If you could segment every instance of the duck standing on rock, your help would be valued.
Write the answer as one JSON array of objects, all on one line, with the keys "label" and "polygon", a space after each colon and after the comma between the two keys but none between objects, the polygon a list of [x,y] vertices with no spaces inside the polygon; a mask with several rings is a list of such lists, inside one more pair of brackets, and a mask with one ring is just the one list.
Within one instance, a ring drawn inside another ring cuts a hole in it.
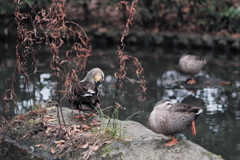
[{"label": "duck standing on rock", "polygon": [[195,74],[199,73],[203,66],[207,63],[205,59],[198,56],[192,55],[184,55],[180,58],[179,62],[180,68],[184,73],[189,75],[191,76],[191,80],[190,80],[186,83],[191,84],[197,83],[196,82],[193,77]]},{"label": "duck standing on rock", "polygon": [[186,104],[180,103],[173,103],[169,100],[160,100],[154,107],[152,112],[151,113],[148,121],[150,129],[159,134],[170,135],[172,136],[172,141],[168,142],[163,146],[172,146],[178,143],[178,142],[174,135],[179,133],[183,131],[189,127],[191,125],[193,135],[196,135],[195,121],[197,117],[201,114],[203,110],[201,108]]},{"label": "duck standing on rock", "polygon": [[94,109],[96,108],[100,108],[101,100],[101,95],[99,92],[98,87],[104,79],[104,75],[103,71],[99,68],[94,68],[89,71],[84,79],[73,84],[71,90],[70,88],[70,92],[69,103],[73,106],[77,108],[79,112],[79,116],[75,116],[75,118],[81,118],[85,119],[85,115],[81,115],[81,111],[88,110],[92,110],[92,114],[86,116],[94,116]]}]

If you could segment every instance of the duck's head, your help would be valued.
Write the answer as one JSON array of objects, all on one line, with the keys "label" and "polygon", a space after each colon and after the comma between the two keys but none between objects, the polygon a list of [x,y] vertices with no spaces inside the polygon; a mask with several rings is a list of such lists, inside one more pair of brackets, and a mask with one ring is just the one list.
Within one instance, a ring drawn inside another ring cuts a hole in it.
[{"label": "duck's head", "polygon": [[88,72],[86,76],[82,81],[88,81],[92,83],[97,87],[104,79],[104,75],[103,71],[99,68],[94,68],[92,69]]},{"label": "duck's head", "polygon": [[169,109],[173,104],[171,100],[162,100],[160,101],[155,105],[153,109],[155,110],[156,109],[165,109],[163,110],[168,109]]}]

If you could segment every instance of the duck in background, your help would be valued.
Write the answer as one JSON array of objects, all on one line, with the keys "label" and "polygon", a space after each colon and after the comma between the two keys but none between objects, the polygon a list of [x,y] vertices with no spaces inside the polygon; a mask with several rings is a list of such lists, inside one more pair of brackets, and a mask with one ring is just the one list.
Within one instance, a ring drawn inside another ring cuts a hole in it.
[{"label": "duck in background", "polygon": [[92,110],[92,114],[88,115],[86,113],[86,116],[94,116],[94,109],[96,108],[100,108],[101,100],[102,99],[98,87],[102,82],[104,79],[104,75],[103,71],[99,68],[94,68],[89,71],[84,79],[73,84],[71,88],[70,89],[69,103],[73,106],[77,108],[79,112],[79,116],[75,116],[75,118],[81,118],[85,119],[85,115],[81,115],[81,111],[90,110]]},{"label": "duck in background", "polygon": [[164,145],[169,147],[174,145],[178,143],[178,142],[174,135],[179,133],[191,126],[193,136],[194,135],[196,135],[195,121],[197,117],[201,114],[203,110],[201,108],[186,104],[180,103],[173,103],[169,100],[160,100],[154,107],[152,112],[151,113],[148,121],[150,129],[159,134],[170,135],[172,136],[172,141],[169,142]]},{"label": "duck in background", "polygon": [[182,71],[186,74],[190,75],[191,76],[191,80],[188,81],[187,84],[192,84],[196,83],[196,82],[193,77],[194,75],[199,73],[205,64],[207,63],[205,59],[200,57],[201,56],[189,55],[184,55],[180,58],[179,63],[180,67],[181,71]]}]

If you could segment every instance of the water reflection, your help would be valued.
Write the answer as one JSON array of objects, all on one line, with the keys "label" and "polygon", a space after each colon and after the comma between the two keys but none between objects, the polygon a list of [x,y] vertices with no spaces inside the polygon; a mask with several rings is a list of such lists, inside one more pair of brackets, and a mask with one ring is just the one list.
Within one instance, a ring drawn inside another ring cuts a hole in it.
[{"label": "water reflection", "polygon": [[[240,124],[240,84],[239,65],[240,54],[234,54],[229,55],[230,58],[222,58],[221,54],[223,55],[228,53],[218,53],[216,57],[216,53],[204,51],[195,51],[154,48],[149,49],[129,48],[125,53],[130,53],[139,58],[145,70],[144,74],[147,81],[147,100],[143,102],[139,99],[140,92],[135,73],[135,68],[129,62],[127,76],[133,81],[125,80],[122,92],[119,97],[119,102],[122,106],[119,112],[119,118],[124,120],[136,113],[140,113],[131,118],[146,126],[149,115],[155,103],[162,99],[170,99],[174,102],[179,102],[191,104],[203,108],[204,112],[198,119],[196,123],[197,127],[197,136],[192,136],[190,131],[186,131],[179,135],[180,138],[190,140],[217,154],[221,155],[226,159],[240,159],[240,140],[239,136]],[[15,87],[18,96],[18,109],[13,109],[15,114],[24,112],[30,109],[34,103],[40,105],[54,95],[54,84],[52,74],[49,68],[50,56],[43,55],[43,57],[39,56],[39,60],[42,72],[38,72],[38,75],[36,84],[25,85],[24,77],[21,76],[16,80]],[[117,57],[115,54],[116,48],[110,49],[94,49],[93,54],[88,61],[87,70],[97,66],[101,68],[105,74],[105,80],[102,87],[104,98],[103,96],[102,108],[112,105],[115,91],[115,83],[117,79],[113,76],[117,69],[118,63]],[[178,72],[177,67],[179,57],[188,52],[206,57],[208,64],[204,67],[203,71],[196,75],[197,85],[187,85],[185,80],[189,77]],[[1,68],[0,72],[5,75],[0,80],[3,81],[10,77],[12,68],[8,66],[5,70]],[[27,94],[30,91],[35,91],[35,102],[33,102],[33,98]],[[1,60],[0,67],[7,63]],[[64,106],[69,106],[68,102],[63,102]],[[223,81],[231,84],[220,84]],[[3,94],[5,88],[0,88]],[[108,114],[109,109],[104,112]],[[5,61],[9,61],[9,56]],[[84,77],[83,73],[80,77]]]},{"label": "water reflection", "polygon": [[53,76],[49,73],[42,73],[44,74],[40,74],[40,80],[39,85],[40,83],[43,87],[35,92],[36,95],[36,99],[40,101],[44,100],[48,100],[51,99],[52,96],[54,91],[54,83],[51,79],[51,76]]},{"label": "water reflection", "polygon": [[206,109],[208,114],[212,114],[216,113],[220,111],[220,112],[224,112],[224,105],[225,107],[227,106],[226,102],[227,104],[225,97],[226,99],[226,95],[224,95],[224,90],[221,90],[217,88],[204,88],[203,90],[203,94],[202,98],[207,102],[207,106]]},{"label": "water reflection", "polygon": [[17,102],[17,106],[18,107],[14,108],[14,113],[17,114],[21,114],[26,112],[30,110],[33,105],[34,101],[33,103],[33,99],[29,99],[31,100],[22,100],[21,102]]},{"label": "water reflection", "polygon": [[[22,101],[18,101],[17,103],[17,107],[13,109],[15,114],[19,114],[24,113],[30,110],[32,107],[41,105],[48,100],[54,95],[54,83],[51,79],[51,76],[53,76],[49,73],[43,73],[39,75],[39,81],[37,84],[33,84],[31,83],[27,85],[26,84],[25,77],[22,75],[20,75],[19,82],[20,93],[22,93],[26,95],[22,97],[25,97],[26,99],[23,98]],[[33,93],[35,90],[35,98],[33,99],[28,96],[25,96],[29,94],[29,93]]]}]

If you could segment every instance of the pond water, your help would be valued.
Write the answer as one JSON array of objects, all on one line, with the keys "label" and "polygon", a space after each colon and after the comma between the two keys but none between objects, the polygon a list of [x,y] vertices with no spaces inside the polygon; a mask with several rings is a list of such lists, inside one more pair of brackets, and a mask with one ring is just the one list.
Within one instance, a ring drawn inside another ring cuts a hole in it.
[{"label": "pond water", "polygon": [[[147,121],[150,113],[157,102],[163,99],[170,99],[174,102],[181,102],[191,104],[203,108],[205,112],[196,120],[197,135],[193,137],[189,129],[178,135],[178,139],[188,139],[200,145],[213,153],[221,155],[224,159],[233,160],[240,159],[240,58],[240,53],[206,51],[200,49],[196,50],[172,48],[158,48],[156,47],[142,48],[138,46],[131,47],[127,46],[124,53],[137,57],[143,66],[147,89],[146,101],[141,101],[139,98],[141,91],[139,87],[139,80],[135,73],[135,67],[131,61],[127,61],[127,77],[130,79],[126,79],[119,95],[118,103],[123,107],[119,111],[119,119],[124,120],[129,119],[137,121],[141,123],[147,127]],[[101,108],[105,108],[112,105],[114,97],[116,80],[113,75],[117,71],[118,63],[116,52],[117,46],[110,48],[99,48],[93,47],[92,56],[88,59],[86,70],[96,67],[101,68],[105,74],[105,80],[102,86],[103,92],[103,100]],[[54,92],[54,85],[52,71],[49,66],[51,55],[48,50],[44,50],[37,55],[38,63],[38,85],[35,91],[36,97],[36,103],[40,104],[51,98]],[[186,84],[187,75],[184,75],[178,71],[177,66],[179,59],[183,54],[193,54],[205,57],[208,63],[198,75],[196,75],[197,84],[191,85]],[[15,60],[15,48],[14,44],[1,44],[0,48],[3,52],[0,56],[0,83],[0,96],[3,97],[3,94],[6,89],[5,81],[12,76],[14,70]],[[11,108],[10,116],[27,111],[31,108],[33,101],[26,92],[33,90],[33,85],[26,87],[23,76],[16,76],[15,89],[18,99],[19,110]],[[2,115],[6,115],[3,108],[3,103],[1,103],[0,111]],[[65,99],[62,105],[71,107]],[[83,73],[80,78],[84,77]],[[105,110],[106,114],[110,113]]]}]

